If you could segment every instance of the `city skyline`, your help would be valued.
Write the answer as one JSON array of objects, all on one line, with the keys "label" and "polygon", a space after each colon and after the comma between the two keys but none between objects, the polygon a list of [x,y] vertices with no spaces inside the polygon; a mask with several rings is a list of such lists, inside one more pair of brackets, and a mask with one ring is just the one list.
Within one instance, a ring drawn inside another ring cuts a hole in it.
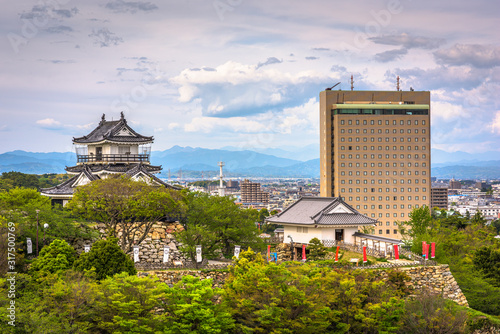
[{"label": "city skyline", "polygon": [[0,153],[18,149],[35,152],[72,151],[72,138],[89,133],[104,112],[108,120],[119,119],[121,110],[136,130],[155,136],[154,150],[163,150],[175,145],[212,148],[219,148],[230,145],[246,149],[273,147],[319,145],[319,92],[341,81],[335,89],[350,90],[350,76],[354,76],[354,90],[396,90],[396,76],[401,77],[401,89],[429,90],[431,94],[431,147],[448,151],[482,152],[499,149],[497,144],[500,140],[500,113],[498,92],[500,88],[500,49],[496,24],[500,8],[498,3],[483,0],[479,2],[449,1],[426,3],[400,0],[329,3],[317,1],[301,3],[231,0],[167,2],[144,1],[130,2],[118,0],[78,3],[65,0],[2,4],[0,32],[2,87],[0,94]]}]

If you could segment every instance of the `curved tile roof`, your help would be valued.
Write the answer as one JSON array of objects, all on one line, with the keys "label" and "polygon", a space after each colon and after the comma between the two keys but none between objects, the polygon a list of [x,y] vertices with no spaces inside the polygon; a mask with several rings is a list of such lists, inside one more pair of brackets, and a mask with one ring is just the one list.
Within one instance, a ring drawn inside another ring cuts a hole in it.
[{"label": "curved tile roof", "polygon": [[[105,121],[105,115],[103,114],[99,124],[90,134],[80,137],[73,137],[73,144],[86,144],[102,142],[103,141],[131,143],[138,143],[143,144],[153,142],[153,136],[148,137],[137,133],[129,126],[122,112],[120,120],[116,121]],[[128,135],[120,135],[123,129],[130,134]]]},{"label": "curved tile roof", "polygon": [[336,197],[303,197],[279,214],[269,218],[266,221],[277,224],[319,225],[325,226],[336,225],[372,225],[377,223],[377,220],[363,215],[341,199]]}]

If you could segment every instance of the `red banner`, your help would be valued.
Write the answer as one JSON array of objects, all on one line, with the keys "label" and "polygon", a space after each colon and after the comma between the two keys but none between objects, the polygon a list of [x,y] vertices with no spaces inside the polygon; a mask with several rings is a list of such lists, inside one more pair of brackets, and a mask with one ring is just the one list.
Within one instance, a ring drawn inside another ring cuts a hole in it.
[{"label": "red banner", "polygon": [[267,254],[268,261],[271,261],[270,252],[271,254],[271,245],[268,245]]},{"label": "red banner", "polygon": [[422,256],[425,256],[426,254],[426,242],[424,241],[422,241]]},{"label": "red banner", "polygon": [[367,261],[366,246],[363,246],[363,263],[366,263]]},{"label": "red banner", "polygon": [[302,260],[306,260],[306,245],[302,245]]},{"label": "red banner", "polygon": [[335,258],[335,262],[338,262],[338,258],[339,248],[341,247],[337,246]]},{"label": "red banner", "polygon": [[399,260],[399,246],[395,244],[394,247],[394,251],[396,261],[397,260]]},{"label": "red banner", "polygon": [[425,259],[428,260],[429,258],[429,251],[430,245],[428,244],[426,244],[426,248]]},{"label": "red banner", "polygon": [[435,258],[435,242],[432,242],[431,245],[431,258]]}]

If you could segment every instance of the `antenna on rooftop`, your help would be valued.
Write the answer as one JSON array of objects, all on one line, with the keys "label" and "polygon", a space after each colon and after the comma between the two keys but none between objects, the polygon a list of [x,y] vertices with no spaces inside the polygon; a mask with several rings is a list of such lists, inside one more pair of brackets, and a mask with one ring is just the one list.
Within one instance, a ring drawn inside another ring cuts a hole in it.
[{"label": "antenna on rooftop", "polygon": [[331,90],[335,87],[341,83],[342,82],[339,82],[337,83],[331,87],[324,89],[327,90]]},{"label": "antenna on rooftop", "polygon": [[397,87],[396,85],[397,91],[400,91],[400,78],[398,74],[397,79]]},{"label": "antenna on rooftop", "polygon": [[352,92],[354,88],[354,84],[353,75],[351,75],[351,90]]}]

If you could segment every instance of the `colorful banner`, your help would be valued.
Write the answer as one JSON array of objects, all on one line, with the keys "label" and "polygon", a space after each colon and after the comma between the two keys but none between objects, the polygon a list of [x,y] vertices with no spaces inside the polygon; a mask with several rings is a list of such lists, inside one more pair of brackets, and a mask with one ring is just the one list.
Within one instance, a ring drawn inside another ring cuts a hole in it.
[{"label": "colorful banner", "polygon": [[338,262],[338,258],[339,250],[340,246],[337,246],[335,258],[335,262]]},{"label": "colorful banner", "polygon": [[32,242],[30,238],[27,238],[27,252],[28,254],[32,254]]},{"label": "colorful banner", "polygon": [[395,244],[394,247],[394,251],[396,261],[397,260],[399,260],[399,245]]},{"label": "colorful banner", "polygon": [[90,245],[84,245],[84,252],[87,253],[90,251],[91,247]]},{"label": "colorful banner", "polygon": [[302,245],[302,260],[304,260],[305,262],[306,258],[306,245]]},{"label": "colorful banner", "polygon": [[139,246],[133,246],[134,262],[139,262]]},{"label": "colorful banner", "polygon": [[169,260],[169,253],[170,247],[168,246],[164,246],[164,252],[163,259],[163,263],[167,263]]},{"label": "colorful banner", "polygon": [[235,245],[234,254],[234,255],[238,260],[240,252],[241,248],[239,245]]},{"label": "colorful banner", "polygon": [[201,245],[197,245],[196,248],[196,259],[198,263],[201,263],[202,261],[202,247]]},{"label": "colorful banner", "polygon": [[428,260],[429,258],[429,251],[430,245],[428,244],[426,244],[425,255],[425,260]]},{"label": "colorful banner", "polygon": [[363,246],[363,263],[366,263],[367,261],[367,259],[366,246]]},{"label": "colorful banner", "polygon": [[424,241],[422,241],[422,256],[425,257],[426,253],[426,242]]},{"label": "colorful banner", "polygon": [[435,242],[432,242],[431,245],[431,258],[435,258]]},{"label": "colorful banner", "polygon": [[267,250],[267,256],[269,263],[271,260],[271,245],[268,245]]}]

